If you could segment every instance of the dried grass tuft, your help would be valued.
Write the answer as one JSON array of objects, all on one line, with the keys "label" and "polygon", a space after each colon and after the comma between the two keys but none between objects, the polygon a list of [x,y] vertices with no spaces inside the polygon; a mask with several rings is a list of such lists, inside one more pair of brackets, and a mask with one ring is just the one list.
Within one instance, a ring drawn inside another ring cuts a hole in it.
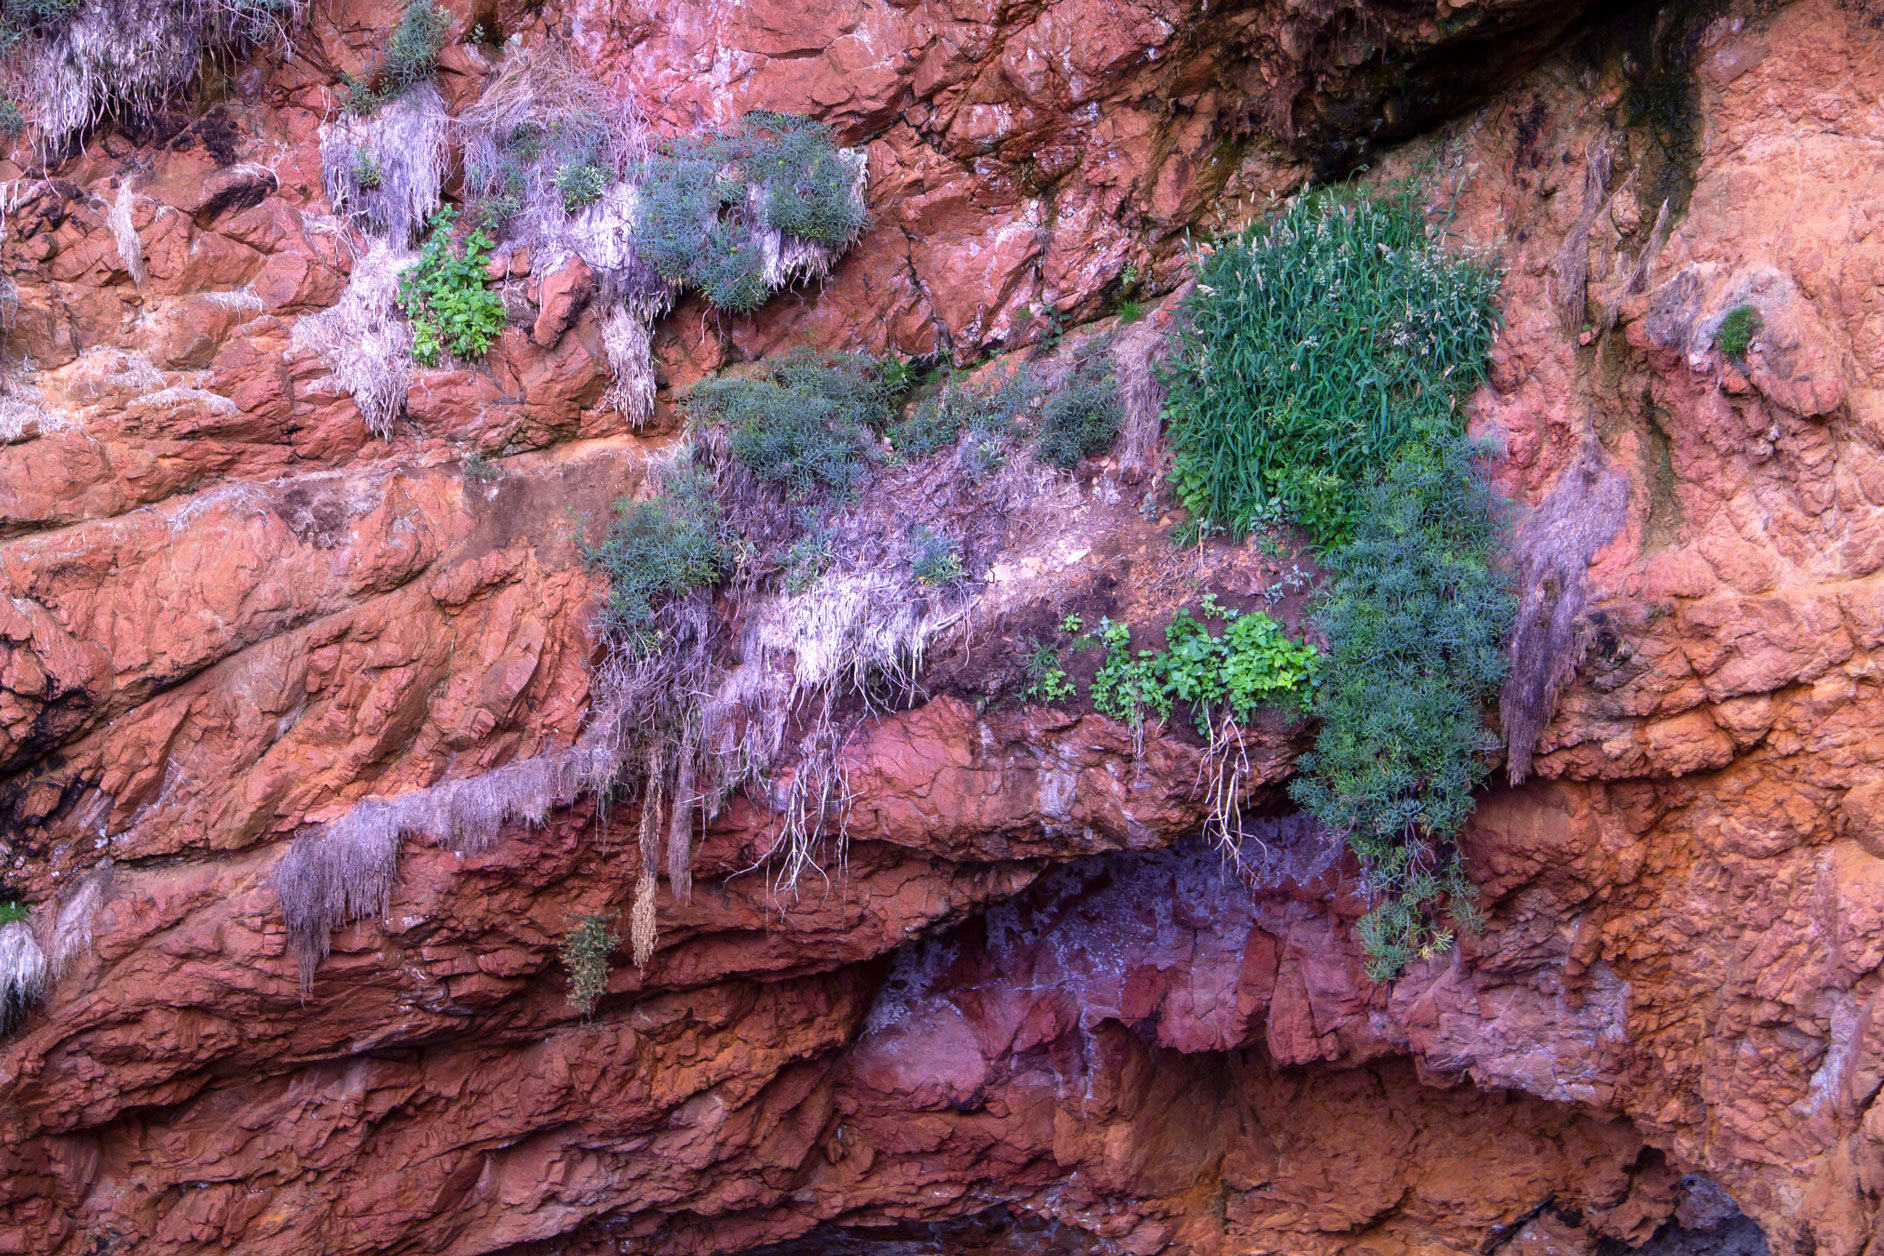
[{"label": "dried grass tuft", "polygon": [[31,928],[24,920],[0,926],[0,1036],[10,1034],[23,1023],[31,1007],[43,997],[49,981],[49,965]]},{"label": "dried grass tuft", "polygon": [[332,930],[343,924],[386,912],[403,836],[420,835],[435,845],[473,856],[494,848],[507,824],[541,825],[553,808],[570,805],[581,793],[605,786],[615,773],[614,747],[589,740],[565,750],[544,753],[473,777],[454,779],[392,799],[367,798],[338,819],[298,835],[271,879],[280,898],[292,948],[298,960],[303,991],[310,989],[315,969],[328,952]]},{"label": "dried grass tuft", "polygon": [[1617,534],[1624,520],[1628,501],[1627,478],[1609,462],[1595,436],[1590,436],[1549,494],[1518,531],[1512,551],[1520,600],[1509,647],[1511,667],[1500,693],[1500,713],[1508,749],[1508,773],[1511,784],[1520,785],[1527,776],[1538,737],[1553,712],[1561,687],[1573,676],[1588,642],[1580,620],[1587,604],[1586,571],[1595,554]]},{"label": "dried grass tuft", "polygon": [[149,276],[140,240],[132,221],[136,198],[129,180],[120,181],[116,196],[107,213],[107,224],[114,237],[119,255],[137,288],[143,287]]},{"label": "dried grass tuft", "polygon": [[91,951],[93,940],[93,923],[96,913],[110,893],[114,877],[114,867],[107,860],[89,872],[61,905],[51,931],[49,963],[50,978],[55,980],[63,976],[77,960]]},{"label": "dried grass tuft", "polygon": [[1611,170],[1611,151],[1606,137],[1598,137],[1587,147],[1583,204],[1559,251],[1552,286],[1560,327],[1566,334],[1575,334],[1582,329],[1588,300],[1589,235],[1596,218],[1606,204]]},{"label": "dried grass tuft", "polygon": [[76,426],[70,418],[47,408],[38,389],[19,381],[0,378],[0,445],[71,429]]},{"label": "dried grass tuft", "polygon": [[195,78],[204,53],[284,41],[287,29],[298,22],[305,6],[298,0],[282,6],[254,0],[84,0],[67,19],[46,23],[25,38],[9,59],[8,96],[32,103],[42,151],[50,156],[113,112],[153,113]]},{"label": "dried grass tuft", "polygon": [[316,353],[329,365],[335,385],[353,396],[366,423],[375,434],[385,437],[404,408],[412,370],[413,332],[396,304],[400,274],[415,262],[417,255],[376,239],[366,254],[356,259],[345,291],[333,307],[297,320],[293,334],[295,344]]},{"label": "dried grass tuft", "polygon": [[1137,322],[1120,329],[1112,342],[1111,350],[1123,414],[1119,455],[1119,477],[1124,483],[1136,484],[1155,479],[1162,464],[1160,446],[1166,389],[1156,370],[1164,335],[1151,322]]},{"label": "dried grass tuft", "polygon": [[[334,213],[349,216],[372,234],[403,249],[411,247],[441,204],[441,189],[450,164],[449,138],[451,125],[442,97],[431,83],[414,84],[366,118],[344,113],[319,127],[323,179]],[[362,186],[357,176],[363,155],[369,155],[379,178],[373,187]]]}]

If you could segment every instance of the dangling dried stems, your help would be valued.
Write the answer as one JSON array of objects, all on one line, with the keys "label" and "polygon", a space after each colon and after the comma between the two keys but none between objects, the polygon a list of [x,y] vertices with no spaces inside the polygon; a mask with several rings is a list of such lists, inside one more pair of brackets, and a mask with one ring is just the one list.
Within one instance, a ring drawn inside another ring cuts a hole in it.
[{"label": "dangling dried stems", "polygon": [[1594,434],[1587,436],[1577,456],[1516,535],[1512,553],[1520,599],[1509,642],[1510,670],[1500,690],[1500,714],[1507,744],[1509,781],[1515,786],[1525,781],[1540,732],[1553,712],[1559,692],[1575,671],[1588,642],[1582,617],[1587,604],[1587,570],[1596,553],[1620,531],[1628,505],[1628,479],[1610,463]]},{"label": "dangling dried stems", "polygon": [[449,137],[451,123],[441,96],[430,82],[410,86],[366,118],[345,112],[322,124],[319,133],[323,180],[334,214],[348,216],[373,236],[403,250],[412,246],[441,205],[441,190],[450,164]]},{"label": "dangling dried stems", "polygon": [[10,1034],[23,1022],[29,1010],[44,995],[49,975],[49,965],[29,924],[21,919],[0,927],[0,1036]]},{"label": "dangling dried stems", "polygon": [[35,25],[5,57],[6,94],[31,106],[42,152],[50,159],[76,137],[116,111],[155,112],[195,77],[205,52],[237,52],[259,45],[284,43],[288,28],[298,24],[305,7],[299,0],[286,4],[250,0],[82,0],[69,15],[53,17]]},{"label": "dangling dried stems", "polygon": [[404,409],[413,367],[413,331],[400,313],[397,301],[400,275],[416,261],[416,254],[375,239],[365,254],[355,259],[347,287],[333,307],[297,320],[292,335],[297,346],[317,353],[329,366],[334,385],[352,395],[370,431],[385,438]]},{"label": "dangling dried stems", "polygon": [[536,756],[472,777],[449,780],[393,799],[366,798],[340,818],[298,836],[270,879],[279,896],[304,990],[310,989],[315,968],[329,951],[331,931],[342,924],[385,913],[396,874],[401,837],[420,834],[436,845],[467,854],[483,853],[494,846],[504,826],[514,821],[538,826],[554,807],[570,805],[582,792],[599,790],[614,776],[618,762],[612,745],[591,738],[568,749]]}]

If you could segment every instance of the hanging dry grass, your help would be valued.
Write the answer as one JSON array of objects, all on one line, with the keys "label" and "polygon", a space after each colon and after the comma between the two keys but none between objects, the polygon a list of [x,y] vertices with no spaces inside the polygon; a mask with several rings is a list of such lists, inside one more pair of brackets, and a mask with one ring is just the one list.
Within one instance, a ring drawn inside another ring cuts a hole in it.
[{"label": "hanging dry grass", "polygon": [[1628,480],[1608,459],[1592,434],[1545,499],[1517,532],[1512,550],[1520,601],[1509,644],[1510,670],[1500,692],[1500,713],[1508,750],[1508,776],[1512,785],[1522,784],[1528,773],[1538,737],[1551,715],[1561,688],[1573,676],[1588,642],[1582,617],[1587,603],[1587,569],[1595,554],[1618,533],[1628,505]]},{"label": "hanging dry grass", "polygon": [[431,82],[415,83],[367,117],[344,113],[321,125],[319,134],[324,184],[334,212],[351,218],[372,234],[402,249],[411,247],[441,204],[441,190],[450,162],[449,139],[451,124],[441,96]]},{"label": "hanging dry grass", "polygon": [[417,260],[415,254],[376,239],[365,254],[356,258],[346,288],[334,306],[296,321],[293,333],[295,345],[318,354],[329,366],[335,386],[352,395],[369,429],[384,438],[404,408],[412,370],[413,331],[400,312],[397,300],[400,274]]},{"label": "hanging dry grass", "polygon": [[49,965],[30,925],[21,919],[0,927],[0,1036],[10,1034],[23,1022],[31,1007],[43,997],[49,980]]},{"label": "hanging dry grass", "polygon": [[107,117],[122,111],[149,113],[161,108],[192,81],[206,52],[239,52],[254,46],[284,42],[287,30],[299,22],[304,7],[300,0],[285,4],[262,3],[258,0],[84,0],[69,17],[45,23],[24,37],[5,59],[7,94],[31,107],[42,151],[50,156]]}]

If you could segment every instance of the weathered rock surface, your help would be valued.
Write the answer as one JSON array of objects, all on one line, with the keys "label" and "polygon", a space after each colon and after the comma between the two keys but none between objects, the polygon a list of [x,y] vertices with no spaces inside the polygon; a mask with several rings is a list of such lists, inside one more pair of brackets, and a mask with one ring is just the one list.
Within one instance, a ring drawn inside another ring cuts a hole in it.
[{"label": "weathered rock surface", "polygon": [[[1572,5],[849,4],[580,3],[478,11],[502,35],[557,34],[668,129],[769,106],[815,113],[870,150],[872,228],[823,288],[722,323],[684,305],[656,342],[668,384],[796,342],[970,355],[1102,313],[1132,267],[1147,294],[1176,282],[1185,235],[1239,222],[1304,177],[1369,158],[1458,184],[1453,230],[1503,260],[1505,326],[1473,423],[1506,444],[1500,484],[1536,503],[1593,438],[1629,481],[1624,523],[1591,569],[1584,663],[1543,733],[1529,783],[1485,798],[1467,840],[1489,927],[1385,989],[1367,982],[1351,933],[1359,887],[1317,835],[1266,823],[1241,875],[1195,844],[1201,752],[1185,735],[1134,738],[1095,714],[976,703],[964,675],[1010,656],[1027,625],[993,623],[965,657],[937,661],[934,699],[867,724],[847,750],[855,802],[847,860],[785,897],[753,865],[777,838],[765,801],[735,800],[701,842],[692,903],[661,903],[662,945],[644,972],[620,960],[592,1020],[570,1010],[556,951],[578,917],[623,910],[633,892],[632,812],[582,802],[472,858],[409,842],[389,912],[341,931],[304,1000],[269,876],[293,835],[371,795],[394,796],[571,744],[588,711],[595,595],[572,524],[638,487],[651,448],[601,403],[608,365],[581,274],[558,272],[480,370],[421,371],[403,424],[381,441],[292,336],[296,319],[335,300],[352,261],[322,196],[312,136],[337,69],[359,70],[389,19],[385,4],[317,5],[294,59],[238,75],[216,113],[135,143],[111,134],[56,171],[17,173],[0,260],[20,291],[7,351],[35,368],[0,416],[0,803],[5,884],[71,952],[51,996],[0,1050],[0,1251],[49,1252],[901,1251],[1574,1251],[1715,1241],[1853,1256],[1874,1249],[1884,1172],[1884,974],[1884,347],[1884,50],[1873,14],[1832,0],[1625,15],[1571,37]],[[1104,470],[1069,487],[1058,563],[1027,568],[1028,594],[1169,608],[1192,590],[1128,535],[1138,501]],[[1279,722],[1258,732],[1255,804],[1275,804],[1302,731]],[[1744,363],[1713,348],[1722,318],[1746,304],[1760,319]],[[467,44],[448,53],[442,88],[467,99],[490,56]],[[143,284],[106,220],[127,184]]]}]

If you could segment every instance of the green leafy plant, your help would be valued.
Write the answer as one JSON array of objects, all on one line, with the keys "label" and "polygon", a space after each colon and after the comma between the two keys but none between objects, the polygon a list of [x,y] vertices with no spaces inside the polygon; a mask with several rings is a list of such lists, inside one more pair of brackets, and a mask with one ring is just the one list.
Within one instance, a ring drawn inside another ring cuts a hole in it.
[{"label": "green leafy plant", "polygon": [[698,467],[686,466],[667,473],[663,493],[642,502],[624,498],[615,505],[616,518],[600,546],[583,548],[583,558],[609,576],[610,592],[599,619],[607,635],[648,646],[654,644],[645,639],[658,600],[681,596],[718,580],[722,559],[719,531],[720,515],[710,476]]},{"label": "green leafy plant", "polygon": [[19,139],[26,131],[27,121],[17,103],[9,99],[0,99],[0,136],[10,141]]},{"label": "green leafy plant", "polygon": [[687,393],[683,403],[695,423],[723,425],[729,429],[731,454],[763,481],[783,485],[792,497],[804,501],[823,496],[848,497],[868,475],[872,432],[887,424],[895,396],[885,383],[879,362],[865,355],[823,355],[800,350],[767,363],[758,372],[725,376],[698,384]]},{"label": "green leafy plant", "polygon": [[565,212],[574,213],[600,199],[608,184],[607,174],[597,165],[586,163],[561,165],[554,177],[554,183],[561,197]]},{"label": "green leafy plant", "polygon": [[488,458],[476,451],[466,455],[461,464],[462,475],[466,480],[476,482],[488,482],[501,478],[502,473],[500,468]]},{"label": "green leafy plant", "polygon": [[1734,362],[1743,362],[1755,335],[1763,324],[1757,309],[1749,304],[1742,304],[1729,311],[1723,318],[1715,337],[1715,346],[1724,357]]},{"label": "green leafy plant", "polygon": [[435,366],[447,355],[465,360],[482,355],[494,343],[506,322],[503,299],[486,284],[491,239],[479,229],[471,231],[460,248],[454,245],[453,232],[457,212],[448,208],[439,211],[417,263],[400,278],[398,299],[414,327],[413,358],[425,366]]},{"label": "green leafy plant", "polygon": [[371,190],[380,187],[383,182],[383,172],[377,156],[369,149],[362,147],[356,150],[351,172],[354,184],[360,189]]},{"label": "green leafy plant", "polygon": [[944,590],[952,589],[963,583],[967,577],[959,548],[954,542],[924,526],[918,526],[911,531],[910,538],[914,551],[911,563],[911,573],[919,583]]},{"label": "green leafy plant", "polygon": [[1199,732],[1208,733],[1221,712],[1245,723],[1259,706],[1303,706],[1309,698],[1318,668],[1315,647],[1290,640],[1279,623],[1263,612],[1244,613],[1220,606],[1211,594],[1200,605],[1205,618],[1224,622],[1224,632],[1215,635],[1187,609],[1180,609],[1165,631],[1166,649],[1129,651],[1130,628],[1109,619],[1100,625],[1099,642],[1107,652],[1091,688],[1096,710],[1137,728],[1153,718],[1160,722],[1170,719],[1178,702],[1189,705]]},{"label": "green leafy plant", "polygon": [[1304,193],[1271,222],[1256,226],[1204,259],[1165,373],[1173,455],[1172,480],[1182,504],[1200,521],[1240,538],[1282,510],[1322,545],[1338,544],[1353,533],[1364,488],[1383,477],[1406,451],[1460,428],[1460,405],[1485,376],[1487,352],[1498,321],[1492,302],[1498,274],[1482,261],[1447,253],[1440,230],[1427,221],[1420,185],[1406,182],[1379,194],[1338,187]]},{"label": "green leafy plant", "polygon": [[1052,643],[1029,638],[1028,651],[1023,663],[1028,683],[1021,694],[1025,701],[1051,703],[1063,701],[1076,695],[1076,687],[1069,677],[1062,664],[1058,649]]},{"label": "green leafy plant", "polygon": [[622,939],[608,927],[613,915],[584,915],[565,938],[561,953],[561,960],[569,981],[568,997],[571,1004],[584,1017],[592,1015],[601,995],[607,988],[610,956],[621,944]]},{"label": "green leafy plant", "polygon": [[1040,460],[1067,470],[1077,466],[1080,461],[1110,449],[1118,435],[1123,417],[1114,380],[1101,358],[1094,356],[1081,361],[1058,390],[1050,395],[1042,407],[1035,432],[1035,453]]}]

